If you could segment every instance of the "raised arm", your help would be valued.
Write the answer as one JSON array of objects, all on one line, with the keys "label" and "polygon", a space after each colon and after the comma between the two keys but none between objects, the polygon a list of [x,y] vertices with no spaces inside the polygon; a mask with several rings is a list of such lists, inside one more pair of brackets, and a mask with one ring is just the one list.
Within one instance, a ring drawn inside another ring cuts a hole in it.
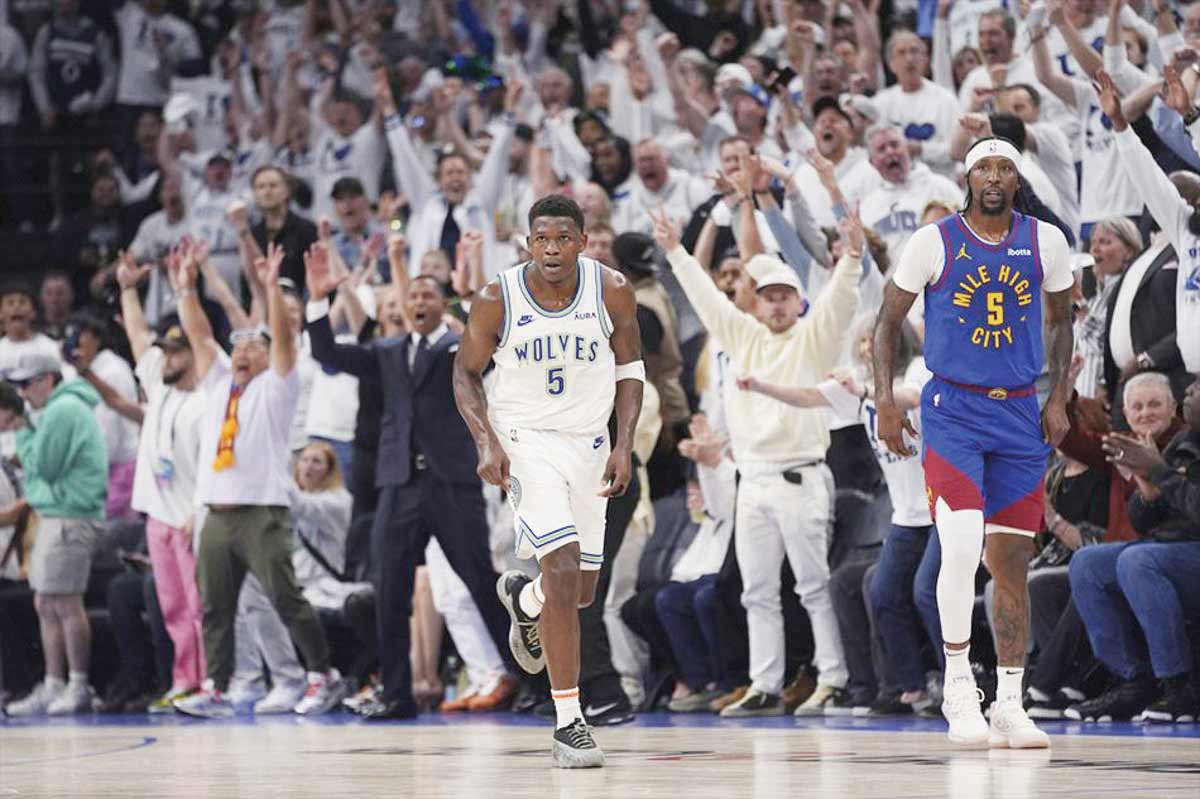
[{"label": "raised arm", "polygon": [[123,251],[119,254],[116,277],[120,291],[120,298],[123,328],[129,341],[135,362],[139,360],[148,348],[152,345],[154,336],[148,325],[138,293],[137,287],[155,267],[148,264],[138,265],[131,251]]},{"label": "raised arm", "polygon": [[313,357],[321,364],[360,378],[376,376],[379,370],[378,360],[370,348],[360,345],[336,344],[329,318],[329,295],[340,286],[345,286],[345,276],[335,273],[330,264],[327,246],[318,241],[304,255],[307,288],[310,298],[306,308],[306,320]]},{"label": "raised arm", "polygon": [[[1064,0],[1050,0],[1046,3],[1047,17],[1051,23],[1058,28],[1071,54],[1077,61],[1084,74],[1091,78],[1103,67],[1103,59],[1083,38],[1079,31],[1066,17],[1064,11]],[[1119,22],[1109,24],[1117,24],[1119,30]]]},{"label": "raised arm", "polygon": [[480,200],[486,209],[493,209],[499,205],[508,171],[516,124],[515,112],[523,92],[525,86],[517,80],[510,80],[505,87],[504,107],[505,111],[501,129],[495,137],[488,151],[476,180],[476,184]]},{"label": "raised arm", "polygon": [[418,212],[437,190],[437,186],[421,162],[413,145],[403,119],[399,116],[389,82],[386,68],[375,71],[374,85],[376,104],[384,117],[387,142],[392,155],[394,173],[398,190],[406,194],[414,212]]},{"label": "raised arm", "polygon": [[510,463],[488,418],[486,393],[483,384],[483,372],[488,366],[499,342],[502,326],[509,322],[505,318],[503,300],[499,284],[494,280],[478,293],[472,307],[454,364],[453,383],[456,405],[476,444],[479,460],[477,471],[481,479],[491,484],[507,488]]},{"label": "raised arm", "polygon": [[904,432],[916,439],[917,434],[906,414],[899,409],[893,391],[896,374],[896,365],[902,333],[902,326],[917,295],[902,289],[892,280],[885,286],[883,303],[875,324],[873,340],[872,356],[877,412],[877,434],[894,454],[905,457],[916,453],[904,442]]},{"label": "raised arm", "polygon": [[948,16],[950,0],[937,0],[937,10],[933,28],[931,47],[931,71],[933,81],[957,95],[958,88],[955,84],[952,63],[951,43]]},{"label": "raised arm", "polygon": [[789,405],[802,408],[826,407],[830,404],[820,390],[812,387],[788,386],[762,381],[752,375],[737,377],[737,384],[739,389],[762,394],[776,400]]},{"label": "raised arm", "polygon": [[280,376],[286,377],[294,370],[296,362],[296,340],[290,326],[282,289],[279,284],[279,272],[283,257],[283,249],[273,242],[268,248],[267,256],[255,262],[255,270],[266,294],[267,306],[267,321],[271,333],[270,356],[271,368]]},{"label": "raised arm", "polygon": [[189,242],[180,245],[170,256],[169,265],[176,288],[177,306],[182,327],[191,347],[198,381],[202,382],[215,361],[221,349],[215,338],[209,321],[202,308],[196,288],[196,284],[199,267],[194,254],[194,246]]},{"label": "raised arm", "polygon": [[1055,67],[1052,61],[1046,39],[1047,33],[1045,29],[1031,31],[1031,42],[1035,72],[1037,80],[1063,102],[1068,108],[1076,109],[1077,105],[1074,85],[1075,81],[1061,74]]},{"label": "raised arm", "polygon": [[86,380],[96,389],[104,403],[119,415],[136,423],[141,424],[144,420],[145,413],[143,407],[137,403],[129,401],[114,388],[88,367],[79,368],[79,376]]}]

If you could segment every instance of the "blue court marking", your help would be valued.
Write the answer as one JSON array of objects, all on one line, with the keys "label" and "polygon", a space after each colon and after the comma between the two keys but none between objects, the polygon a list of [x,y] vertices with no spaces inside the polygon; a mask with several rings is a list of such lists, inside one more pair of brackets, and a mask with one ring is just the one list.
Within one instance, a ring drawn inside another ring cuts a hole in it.
[{"label": "blue court marking", "polygon": [[[147,747],[158,742],[156,737],[150,736],[145,736],[135,743],[91,752],[75,753],[40,758],[9,760],[4,760],[2,764],[6,769],[18,766],[31,765],[62,761],[67,761],[90,758],[131,751]],[[23,724],[14,726],[53,726],[48,724]]]},{"label": "blue court marking", "polygon": [[[724,719],[712,714],[676,714],[664,712],[640,713],[631,724],[623,726],[646,728],[693,728],[802,730],[808,732],[824,729],[841,732],[886,733],[945,733],[946,723],[941,719],[908,717],[866,718],[838,717],[795,718],[790,716],[752,719]],[[68,718],[8,720],[0,723],[0,728],[81,726],[90,727],[164,727],[202,725],[233,726],[337,726],[367,724],[347,712],[314,717],[303,717],[282,715],[257,718],[248,714],[224,720],[204,720],[180,716],[118,715],[97,715]],[[1124,722],[1101,724],[1066,721],[1039,721],[1037,725],[1051,735],[1107,736],[1142,738],[1200,739],[1200,724],[1147,725]],[[528,714],[494,713],[462,715],[424,714],[414,721],[369,722],[370,726],[435,726],[442,727],[467,726],[549,727],[551,721]],[[148,737],[131,749],[154,743],[156,739]]]}]

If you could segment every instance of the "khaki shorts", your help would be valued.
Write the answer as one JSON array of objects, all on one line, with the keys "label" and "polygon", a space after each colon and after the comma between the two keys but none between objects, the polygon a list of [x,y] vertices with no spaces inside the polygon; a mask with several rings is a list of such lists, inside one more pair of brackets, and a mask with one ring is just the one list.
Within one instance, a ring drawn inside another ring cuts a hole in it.
[{"label": "khaki shorts", "polygon": [[67,595],[84,594],[89,578],[93,550],[98,534],[98,522],[86,519],[58,518],[41,516],[39,520],[28,571],[30,587],[37,593],[53,595]]}]

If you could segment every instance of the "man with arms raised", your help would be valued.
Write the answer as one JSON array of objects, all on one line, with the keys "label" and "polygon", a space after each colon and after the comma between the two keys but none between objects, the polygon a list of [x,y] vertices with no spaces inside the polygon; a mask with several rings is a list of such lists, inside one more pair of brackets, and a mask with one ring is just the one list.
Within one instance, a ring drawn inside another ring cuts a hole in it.
[{"label": "man with arms raised", "polygon": [[[556,194],[537,200],[529,213],[531,261],[507,269],[476,297],[455,365],[454,386],[457,403],[478,447],[480,477],[507,490],[516,515],[518,555],[537,557],[542,574],[532,581],[513,570],[502,575],[496,588],[513,621],[509,644],[518,663],[532,674],[548,666],[557,719],[552,749],[555,765],[564,768],[601,767],[605,759],[583,717],[579,697],[580,648],[578,610],[592,603],[603,558],[607,497],[622,495],[631,478],[631,452],[645,378],[633,288],[621,274],[581,255],[587,243],[582,212],[574,202]],[[610,453],[609,422],[615,404],[617,423]],[[493,359],[496,368],[485,391],[483,372]]]},{"label": "man with arms raised", "polygon": [[[995,137],[979,140],[965,156],[968,192],[964,211],[918,230],[910,239],[887,287],[877,324],[873,351],[879,436],[897,456],[913,454],[904,432],[917,436],[892,394],[901,325],[918,293],[924,292],[926,329],[925,358],[933,377],[922,391],[923,460],[927,492],[943,552],[937,588],[946,662],[943,712],[949,724],[949,741],[967,747],[1046,748],[1050,739],[1027,717],[1021,700],[1028,622],[1027,565],[1033,553],[1033,540],[1043,520],[1045,458],[1069,430],[1065,407],[1071,392],[1069,369],[1072,354],[1071,297],[1073,282],[1066,239],[1058,229],[1014,209],[1021,155],[1010,141]],[[975,575],[982,552],[996,585],[995,618],[998,684],[989,727],[982,714],[968,656]],[[1034,383],[1044,366],[1042,291],[1045,295],[1046,348],[1052,385],[1048,401],[1040,414]]]}]

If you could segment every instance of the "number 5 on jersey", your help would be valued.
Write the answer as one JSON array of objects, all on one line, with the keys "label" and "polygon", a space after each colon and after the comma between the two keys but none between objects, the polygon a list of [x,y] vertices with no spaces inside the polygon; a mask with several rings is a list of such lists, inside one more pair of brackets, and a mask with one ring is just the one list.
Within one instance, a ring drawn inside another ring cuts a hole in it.
[{"label": "number 5 on jersey", "polygon": [[552,396],[559,396],[565,391],[564,370],[563,366],[548,368],[546,375],[546,384],[547,393]]}]

